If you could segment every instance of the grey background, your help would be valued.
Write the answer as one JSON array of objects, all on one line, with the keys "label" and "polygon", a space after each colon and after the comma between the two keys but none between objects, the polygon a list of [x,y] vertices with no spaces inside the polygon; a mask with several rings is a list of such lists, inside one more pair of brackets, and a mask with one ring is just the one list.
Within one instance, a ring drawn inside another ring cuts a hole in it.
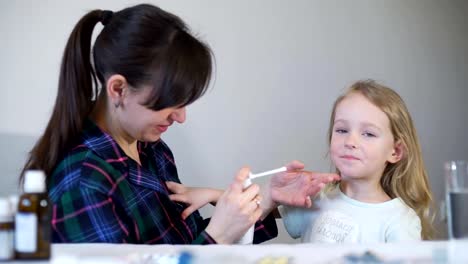
[{"label": "grey background", "polygon": [[[468,142],[465,137],[468,127],[468,1],[462,0],[439,1],[435,0],[378,0],[282,1],[278,0],[194,1],[148,1],[180,16],[199,36],[210,44],[216,57],[216,73],[209,93],[188,108],[186,124],[173,126],[163,137],[174,152],[182,181],[188,185],[207,186],[223,188],[229,183],[241,166],[248,165],[256,172],[276,168],[294,159],[302,160],[310,170],[329,171],[330,164],[326,156],[326,131],[333,101],[349,85],[357,79],[373,78],[395,89],[406,100],[419,134],[434,196],[438,203],[443,200],[444,188],[442,165],[446,159],[468,159]],[[96,8],[116,10],[139,2],[117,0],[111,1],[44,1],[0,1],[0,78],[1,82],[0,125],[0,197],[16,193],[18,172],[28,152],[45,127],[55,99],[60,59],[66,40],[74,25],[86,12]],[[295,242],[281,231],[281,236],[273,242]],[[443,224],[439,223],[442,238],[445,232]],[[210,208],[202,210],[205,215],[210,213]]]}]

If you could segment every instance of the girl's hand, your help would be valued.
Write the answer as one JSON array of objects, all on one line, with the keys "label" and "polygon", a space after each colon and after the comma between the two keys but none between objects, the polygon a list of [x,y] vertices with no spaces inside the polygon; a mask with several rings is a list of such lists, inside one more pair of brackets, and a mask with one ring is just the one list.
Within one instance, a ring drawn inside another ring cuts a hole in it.
[{"label": "girl's hand", "polygon": [[270,191],[269,195],[274,203],[300,207],[311,207],[312,203],[310,196],[314,196],[320,192],[326,184],[340,180],[340,175],[329,173],[320,173],[307,171],[303,171],[304,165],[296,160],[287,165],[288,171],[286,172],[277,174],[272,177],[270,183]]},{"label": "girl's hand", "polygon": [[220,244],[230,244],[240,239],[241,236],[245,234],[250,227],[255,224],[262,214],[259,204],[260,199],[259,195],[259,185],[253,184],[243,191],[243,182],[247,179],[249,172],[249,168],[242,168],[235,178],[234,182],[231,184],[221,196],[218,201],[212,216],[211,220],[206,229],[206,232]]},{"label": "girl's hand", "polygon": [[182,184],[170,181],[167,181],[166,184],[168,188],[174,194],[170,194],[169,197],[172,201],[182,202],[189,206],[182,212],[181,216],[184,220],[191,214],[195,211],[199,209],[209,203],[216,203],[223,192],[222,190],[208,188],[188,187]]}]

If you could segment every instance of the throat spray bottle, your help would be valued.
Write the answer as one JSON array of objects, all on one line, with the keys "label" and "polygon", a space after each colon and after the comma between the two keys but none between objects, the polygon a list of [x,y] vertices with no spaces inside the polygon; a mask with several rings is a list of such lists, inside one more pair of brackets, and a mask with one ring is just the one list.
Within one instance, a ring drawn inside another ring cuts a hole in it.
[{"label": "throat spray bottle", "polygon": [[[282,167],[277,169],[276,169],[256,174],[254,174],[250,173],[248,178],[244,181],[243,185],[244,189],[248,188],[252,183],[252,179],[274,174],[287,171],[287,167]],[[247,245],[253,244],[254,236],[254,230],[255,226],[251,226],[247,231],[239,240],[235,242],[236,244]]]}]

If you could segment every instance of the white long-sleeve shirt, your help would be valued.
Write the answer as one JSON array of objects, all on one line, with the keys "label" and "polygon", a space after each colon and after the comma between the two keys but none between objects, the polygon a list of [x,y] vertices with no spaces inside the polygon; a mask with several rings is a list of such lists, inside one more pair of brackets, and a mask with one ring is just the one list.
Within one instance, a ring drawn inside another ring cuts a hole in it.
[{"label": "white long-sleeve shirt", "polygon": [[368,203],[357,201],[343,194],[338,186],[335,189],[322,195],[314,201],[313,207],[308,209],[285,206],[280,206],[279,210],[282,216],[285,227],[289,234],[294,238],[301,237],[303,242],[342,243],[377,243],[421,240],[421,225],[420,220],[415,211],[406,205],[401,199],[397,198],[381,203]]}]

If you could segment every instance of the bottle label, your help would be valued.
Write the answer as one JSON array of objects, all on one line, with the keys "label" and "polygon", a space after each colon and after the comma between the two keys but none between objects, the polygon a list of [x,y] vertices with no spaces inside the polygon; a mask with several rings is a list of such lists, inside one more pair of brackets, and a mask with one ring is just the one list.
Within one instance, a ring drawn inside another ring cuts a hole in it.
[{"label": "bottle label", "polygon": [[17,213],[15,219],[16,224],[15,237],[15,248],[17,252],[28,253],[33,253],[37,251],[37,231],[38,219],[36,214],[32,213]]}]

